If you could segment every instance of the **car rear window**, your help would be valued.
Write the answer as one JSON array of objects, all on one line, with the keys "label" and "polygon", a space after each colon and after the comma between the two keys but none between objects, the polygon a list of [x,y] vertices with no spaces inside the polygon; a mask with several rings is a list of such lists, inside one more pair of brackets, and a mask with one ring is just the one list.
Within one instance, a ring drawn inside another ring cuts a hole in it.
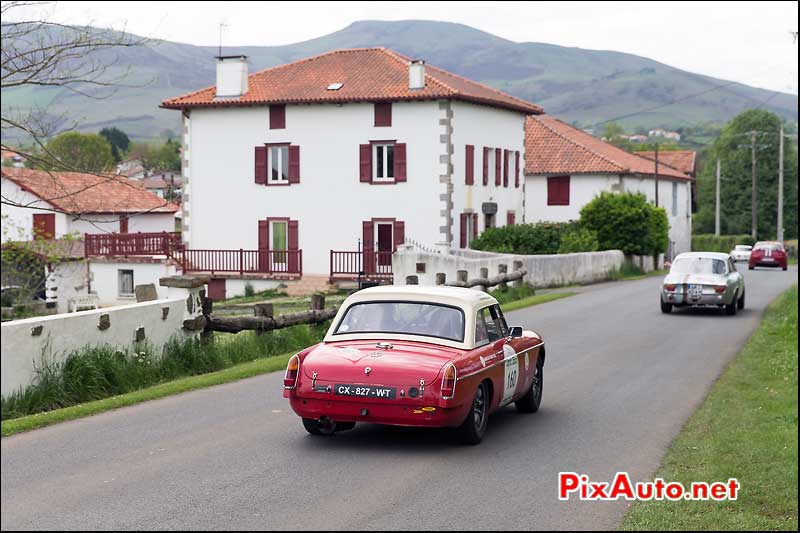
[{"label": "car rear window", "polygon": [[460,342],[463,342],[465,328],[463,311],[459,308],[438,304],[419,302],[374,301],[353,304],[349,307],[333,334],[353,334],[376,333],[414,335],[439,338]]},{"label": "car rear window", "polygon": [[718,259],[703,257],[687,257],[676,259],[672,265],[670,271],[671,273],[686,274],[725,274],[726,270],[725,261]]},{"label": "car rear window", "polygon": [[779,250],[783,251],[783,246],[779,244],[759,244],[761,245],[756,245],[755,249],[757,250],[774,251]]}]

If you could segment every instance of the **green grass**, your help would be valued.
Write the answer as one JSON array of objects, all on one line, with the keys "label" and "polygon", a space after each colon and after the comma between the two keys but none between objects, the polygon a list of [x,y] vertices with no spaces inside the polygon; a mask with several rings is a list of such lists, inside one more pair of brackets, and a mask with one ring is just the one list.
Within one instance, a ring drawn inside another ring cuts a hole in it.
[{"label": "green grass", "polygon": [[[123,351],[107,346],[88,346],[70,354],[60,362],[45,363],[39,368],[32,384],[2,398],[0,410],[4,424],[8,420],[120,395],[190,376],[210,373],[250,361],[301,349],[319,342],[323,338],[328,323],[313,325],[299,325],[258,335],[254,332],[243,332],[235,335],[217,333],[212,340],[191,339],[170,342],[160,351],[148,346],[140,346],[135,350]],[[54,354],[45,352],[42,361],[55,361]]]},{"label": "green grass", "polygon": [[139,403],[201,388],[209,387],[283,369],[293,351],[283,355],[265,358],[241,364],[219,371],[176,380],[133,392],[46,412],[3,421],[1,432],[4,437],[70,420],[80,418]]},{"label": "green grass", "polygon": [[648,272],[646,272],[638,266],[627,261],[622,263],[622,267],[613,269],[609,272],[608,279],[612,281],[628,281],[641,279],[649,277],[665,275],[668,271],[665,269],[659,269]]},{"label": "green grass", "polygon": [[535,295],[508,303],[502,305],[503,312],[508,312],[520,309],[545,303],[574,295],[577,293],[570,291],[566,291],[562,292],[551,292]]},{"label": "green grass", "polygon": [[717,502],[680,502],[652,501],[635,503],[624,519],[621,528],[627,530],[798,530],[798,292],[796,284],[769,307],[760,326],[708,395],[704,403],[692,417],[670,447],[656,476],[667,481],[679,481],[686,486],[693,481],[726,481],[734,476],[742,487],[737,501]]}]

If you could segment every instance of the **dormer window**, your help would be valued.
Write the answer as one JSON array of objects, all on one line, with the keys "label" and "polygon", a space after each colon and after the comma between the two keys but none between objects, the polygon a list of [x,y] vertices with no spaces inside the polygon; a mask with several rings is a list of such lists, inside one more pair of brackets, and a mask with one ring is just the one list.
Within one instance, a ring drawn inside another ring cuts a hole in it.
[{"label": "dormer window", "polygon": [[343,83],[332,83],[327,86],[327,90],[332,91],[336,91],[342,88],[343,87]]}]

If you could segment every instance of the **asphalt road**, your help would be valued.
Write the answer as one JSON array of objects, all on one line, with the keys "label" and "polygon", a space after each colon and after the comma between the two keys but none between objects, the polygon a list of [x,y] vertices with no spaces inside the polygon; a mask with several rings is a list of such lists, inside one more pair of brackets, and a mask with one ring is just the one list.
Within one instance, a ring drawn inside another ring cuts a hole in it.
[{"label": "asphalt road", "polygon": [[628,471],[635,481],[651,479],[666,449],[717,377],[755,329],[766,304],[798,279],[795,267],[789,271],[746,271],[747,308],[734,318],[707,311],[686,311],[666,316],[657,309],[658,278],[605,284],[582,289],[580,295],[508,314],[510,323],[534,329],[544,335],[548,347],[543,406],[537,415],[519,415],[511,405],[490,418],[487,437],[477,448],[457,445],[448,432],[363,425],[328,439],[308,436],[282,396],[280,372],[155,401],[88,418],[2,439],[2,529],[549,529],[608,529],[617,527],[628,503],[562,502],[557,499],[557,472],[568,470],[587,474],[596,480],[610,480],[616,471]]}]

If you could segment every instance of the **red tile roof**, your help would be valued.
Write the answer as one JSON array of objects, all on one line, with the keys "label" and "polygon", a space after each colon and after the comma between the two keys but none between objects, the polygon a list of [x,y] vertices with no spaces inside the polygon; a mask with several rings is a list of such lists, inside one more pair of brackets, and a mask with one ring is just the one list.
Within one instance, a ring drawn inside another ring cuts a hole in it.
[{"label": "red tile roof", "polygon": [[[527,117],[525,131],[525,173],[532,175],[576,174],[630,174],[655,175],[655,165],[653,161],[640,157],[599,139],[579,129],[573,127],[551,116],[542,115]],[[687,175],[667,166],[659,166],[659,177],[675,179],[692,179]]]},{"label": "red tile roof", "polygon": [[72,214],[85,213],[141,213],[146,212],[173,213],[179,210],[178,206],[162,199],[143,188],[141,182],[116,175],[108,174],[99,175],[75,172],[52,172],[22,168],[2,168],[2,176],[9,179],[25,190],[54,206],[57,210]]},{"label": "red tile roof", "polygon": [[[667,165],[689,175],[694,176],[696,169],[696,151],[659,151],[659,163]],[[636,152],[636,154],[649,159],[655,160],[655,153],[651,151]]]},{"label": "red tile roof", "polygon": [[[240,97],[216,99],[214,86],[163,101],[162,107],[175,109],[204,106],[325,103],[425,100],[443,98],[468,101],[533,114],[543,113],[542,108],[532,103],[432,66],[425,64],[425,88],[414,90],[408,89],[408,74],[409,58],[391,50],[383,48],[365,48],[334,51],[263,70],[248,77],[248,92]],[[339,90],[328,90],[327,86],[334,83],[343,83]]]}]

